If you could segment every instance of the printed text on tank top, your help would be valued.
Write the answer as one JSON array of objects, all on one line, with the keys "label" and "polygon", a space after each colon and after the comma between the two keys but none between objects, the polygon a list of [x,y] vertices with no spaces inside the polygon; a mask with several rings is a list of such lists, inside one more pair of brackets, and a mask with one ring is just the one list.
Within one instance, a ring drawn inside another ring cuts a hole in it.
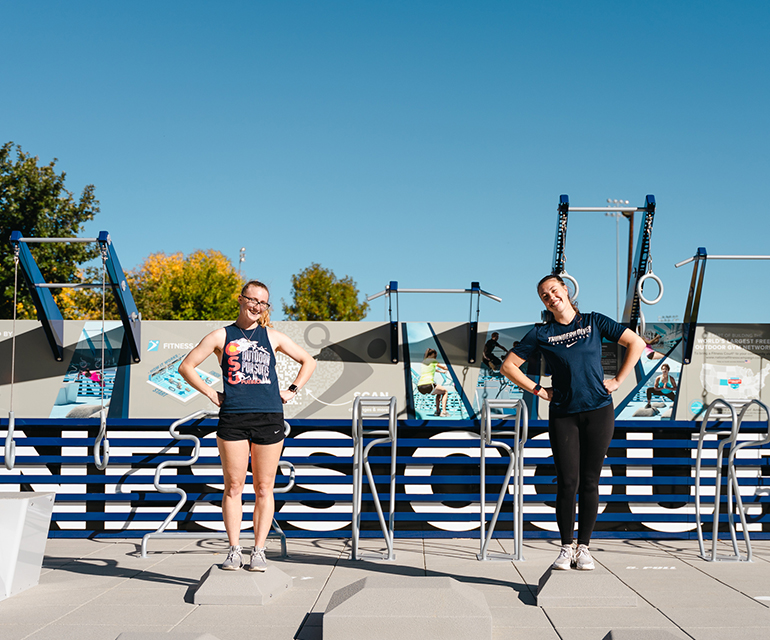
[{"label": "printed text on tank top", "polygon": [[271,384],[270,373],[271,351],[254,340],[245,337],[228,342],[225,347],[224,352],[227,362],[228,382],[235,385],[240,384]]}]

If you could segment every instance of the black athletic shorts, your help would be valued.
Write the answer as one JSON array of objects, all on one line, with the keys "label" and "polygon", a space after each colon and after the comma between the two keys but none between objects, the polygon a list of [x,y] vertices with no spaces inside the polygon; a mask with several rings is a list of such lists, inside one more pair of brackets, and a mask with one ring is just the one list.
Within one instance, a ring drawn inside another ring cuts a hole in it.
[{"label": "black athletic shorts", "polygon": [[217,430],[217,436],[223,440],[230,441],[248,440],[252,443],[260,445],[267,445],[281,442],[284,438],[284,413],[251,413],[233,414],[227,413],[219,415],[219,424]]}]

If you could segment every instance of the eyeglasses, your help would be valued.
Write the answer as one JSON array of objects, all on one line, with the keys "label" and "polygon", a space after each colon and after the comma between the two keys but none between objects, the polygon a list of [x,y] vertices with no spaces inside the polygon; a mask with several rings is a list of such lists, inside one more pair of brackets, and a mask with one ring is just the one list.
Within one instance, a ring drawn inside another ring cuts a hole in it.
[{"label": "eyeglasses", "polygon": [[271,307],[270,303],[258,300],[241,294],[241,297],[245,299],[248,303],[250,305],[263,308],[268,311]]}]

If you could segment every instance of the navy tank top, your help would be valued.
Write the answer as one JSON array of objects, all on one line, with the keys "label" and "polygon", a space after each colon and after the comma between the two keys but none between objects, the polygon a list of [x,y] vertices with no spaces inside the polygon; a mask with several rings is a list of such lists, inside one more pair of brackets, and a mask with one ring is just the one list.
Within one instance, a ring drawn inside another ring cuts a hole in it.
[{"label": "navy tank top", "polygon": [[268,338],[267,328],[258,325],[252,330],[243,331],[235,324],[225,327],[226,337],[221,364],[223,375],[224,399],[219,413],[283,413],[283,406],[276,371],[276,358]]}]

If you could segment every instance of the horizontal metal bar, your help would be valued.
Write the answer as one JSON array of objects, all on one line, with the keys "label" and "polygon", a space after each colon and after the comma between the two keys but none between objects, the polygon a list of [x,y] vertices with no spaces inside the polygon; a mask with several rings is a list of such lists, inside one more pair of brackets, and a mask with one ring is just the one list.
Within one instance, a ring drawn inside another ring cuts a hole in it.
[{"label": "horizontal metal bar", "polygon": [[[770,255],[706,255],[703,259],[714,260],[770,260]],[[697,259],[693,256],[681,262],[675,264],[675,267],[680,267]]]},{"label": "horizontal metal bar", "polygon": [[571,207],[571,205],[567,211],[574,212],[639,212],[646,212],[648,208],[642,207]]},{"label": "horizontal metal bar", "polygon": [[[467,294],[478,293],[499,302],[502,302],[502,298],[483,290],[463,289],[398,289],[396,293],[446,293],[453,294],[457,293],[462,294]],[[367,297],[367,301],[371,301],[385,295],[390,295],[390,289],[387,289],[376,294]]]},{"label": "horizontal metal bar", "polygon": [[61,289],[70,288],[74,289],[89,288],[96,288],[109,287],[112,285],[108,282],[103,285],[100,283],[81,283],[77,284],[67,283],[45,283],[35,284],[36,288],[53,289]]},{"label": "horizontal metal bar", "polygon": [[23,238],[18,239],[19,242],[26,243],[55,243],[59,242],[64,243],[83,243],[98,242],[98,238]]}]

